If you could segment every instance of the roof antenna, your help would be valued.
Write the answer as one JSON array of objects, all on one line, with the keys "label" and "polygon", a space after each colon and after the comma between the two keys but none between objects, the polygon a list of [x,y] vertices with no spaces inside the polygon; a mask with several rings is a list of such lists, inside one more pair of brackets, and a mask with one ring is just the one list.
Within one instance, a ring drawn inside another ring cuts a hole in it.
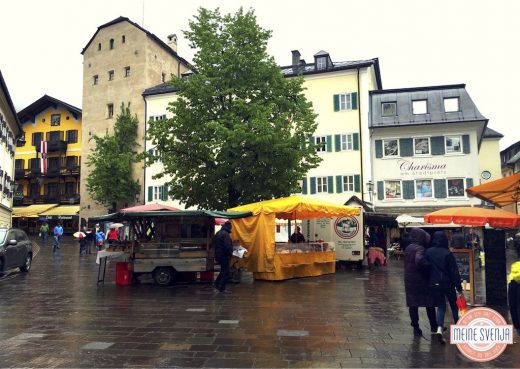
[{"label": "roof antenna", "polygon": [[144,24],[145,7],[145,0],[142,0],[142,27],[144,28],[145,25]]}]

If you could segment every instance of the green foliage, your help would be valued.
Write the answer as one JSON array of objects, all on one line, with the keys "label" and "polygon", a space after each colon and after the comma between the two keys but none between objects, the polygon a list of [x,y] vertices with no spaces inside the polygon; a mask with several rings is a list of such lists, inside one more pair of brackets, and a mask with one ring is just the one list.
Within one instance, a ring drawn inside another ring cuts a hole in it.
[{"label": "green foliage", "polygon": [[94,135],[92,139],[95,141],[95,147],[88,157],[87,166],[94,167],[87,178],[86,183],[87,189],[90,195],[97,203],[107,205],[114,204],[121,204],[127,202],[133,202],[135,199],[135,194],[140,192],[140,186],[138,182],[133,179],[132,170],[132,164],[138,161],[136,147],[140,146],[136,142],[138,124],[138,120],[136,116],[132,116],[129,106],[121,104],[121,112],[116,118],[113,135],[106,133],[104,137]]},{"label": "green foliage", "polygon": [[174,78],[171,83],[178,89],[178,98],[169,104],[169,110],[174,118],[151,122],[148,136],[161,154],[159,158],[146,153],[148,164],[160,159],[164,166],[164,171],[155,178],[171,174],[170,195],[188,205],[201,208],[222,210],[241,204],[288,195],[300,191],[299,182],[311,168],[316,167],[320,160],[313,144],[308,143],[317,126],[311,104],[303,94],[303,77],[284,79],[280,68],[266,50],[271,33],[257,25],[253,9],[245,13],[242,8],[234,15],[221,15],[218,9],[212,11],[201,8],[194,20],[190,21],[190,30],[185,32],[191,48],[197,49],[191,68],[194,72],[190,77]]}]

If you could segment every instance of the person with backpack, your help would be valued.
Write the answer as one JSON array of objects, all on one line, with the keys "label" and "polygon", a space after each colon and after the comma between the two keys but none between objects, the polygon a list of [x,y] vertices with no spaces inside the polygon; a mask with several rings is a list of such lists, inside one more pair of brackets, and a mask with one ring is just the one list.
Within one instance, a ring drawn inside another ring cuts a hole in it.
[{"label": "person with backpack", "polygon": [[425,255],[431,266],[429,285],[432,292],[437,310],[436,316],[437,318],[437,338],[440,343],[445,343],[443,335],[444,329],[444,318],[446,310],[446,299],[448,299],[455,324],[458,321],[459,313],[456,302],[457,298],[456,291],[462,295],[462,286],[459,272],[455,257],[449,249],[449,241],[447,236],[444,231],[436,231],[433,236],[431,246],[426,252]]},{"label": "person with backpack", "polygon": [[105,238],[105,234],[102,230],[101,228],[97,228],[96,235],[95,234],[96,240],[96,242],[98,251],[103,249],[104,247]]}]

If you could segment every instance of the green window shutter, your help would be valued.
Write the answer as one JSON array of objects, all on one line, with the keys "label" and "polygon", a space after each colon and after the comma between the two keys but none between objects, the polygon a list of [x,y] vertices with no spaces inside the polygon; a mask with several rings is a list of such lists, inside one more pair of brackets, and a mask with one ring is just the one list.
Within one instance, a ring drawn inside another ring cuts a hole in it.
[{"label": "green window shutter", "polygon": [[463,153],[465,154],[469,154],[470,152],[470,140],[469,135],[464,135],[462,136],[463,146]]},{"label": "green window shutter", "polygon": [[332,176],[328,176],[327,179],[328,185],[327,187],[328,193],[334,193],[334,177]]},{"label": "green window shutter", "polygon": [[383,200],[384,198],[384,182],[382,181],[377,181],[377,195],[379,200]]},{"label": "green window shutter", "polygon": [[360,192],[361,192],[360,175],[354,175],[354,191],[359,193]]},{"label": "green window shutter", "polygon": [[359,135],[358,133],[354,133],[353,136],[353,150],[359,150]]},{"label": "green window shutter", "polygon": [[150,186],[148,188],[148,201],[152,201],[153,199],[153,188],[154,187]]},{"label": "green window shutter", "polygon": [[[466,188],[469,188],[473,186],[473,178],[466,178]],[[466,195],[466,196],[470,197],[474,197],[473,196],[468,194],[467,192]]]},{"label": "green window shutter", "polygon": [[432,155],[441,155],[445,154],[445,140],[444,136],[433,136],[435,137],[431,137],[431,151]]},{"label": "green window shutter", "polygon": [[335,136],[335,151],[337,152],[341,150],[341,135],[337,134]]},{"label": "green window shutter", "polygon": [[334,112],[340,111],[339,110],[339,95],[335,94],[333,97],[333,102]]},{"label": "green window shutter", "polygon": [[444,179],[435,179],[434,182],[434,186],[435,198],[445,198],[447,197],[446,192],[446,180]]},{"label": "green window shutter", "polygon": [[414,180],[404,180],[402,181],[403,187],[403,198],[406,199],[414,199],[415,197],[415,187]]},{"label": "green window shutter", "polygon": [[167,201],[168,199],[168,185],[167,183],[163,185],[162,195],[162,199],[163,201]]},{"label": "green window shutter", "polygon": [[309,138],[309,144],[311,145],[315,145],[315,138],[316,137],[312,136],[310,137]]},{"label": "green window shutter", "polygon": [[316,177],[310,177],[310,193],[312,194],[316,194]]},{"label": "green window shutter", "polygon": [[307,177],[303,178],[302,190],[302,194],[307,194],[308,191],[307,186]]},{"label": "green window shutter", "polygon": [[375,150],[376,158],[382,158],[383,156],[382,140],[375,140]]},{"label": "green window shutter", "polygon": [[342,193],[343,191],[343,176],[336,176],[336,193]]},{"label": "green window shutter", "polygon": [[326,138],[326,151],[328,152],[332,152],[332,135],[327,135]]},{"label": "green window shutter", "polygon": [[411,138],[402,138],[404,139],[399,139],[400,152],[403,157],[413,156],[414,152],[413,143],[413,139]]},{"label": "green window shutter", "polygon": [[358,105],[357,98],[357,92],[353,92],[352,94],[351,92],[351,100],[352,110],[357,110]]}]

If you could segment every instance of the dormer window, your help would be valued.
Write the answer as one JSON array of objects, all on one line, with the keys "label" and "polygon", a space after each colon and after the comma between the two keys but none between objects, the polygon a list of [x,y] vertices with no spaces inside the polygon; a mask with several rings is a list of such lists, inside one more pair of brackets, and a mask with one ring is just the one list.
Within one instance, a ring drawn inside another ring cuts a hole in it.
[{"label": "dormer window", "polygon": [[327,69],[327,57],[320,57],[316,59],[316,66],[318,70],[322,70]]},{"label": "dormer window", "polygon": [[458,112],[459,110],[459,99],[458,97],[454,97],[452,98],[444,98],[444,109],[446,113],[449,112]]}]

